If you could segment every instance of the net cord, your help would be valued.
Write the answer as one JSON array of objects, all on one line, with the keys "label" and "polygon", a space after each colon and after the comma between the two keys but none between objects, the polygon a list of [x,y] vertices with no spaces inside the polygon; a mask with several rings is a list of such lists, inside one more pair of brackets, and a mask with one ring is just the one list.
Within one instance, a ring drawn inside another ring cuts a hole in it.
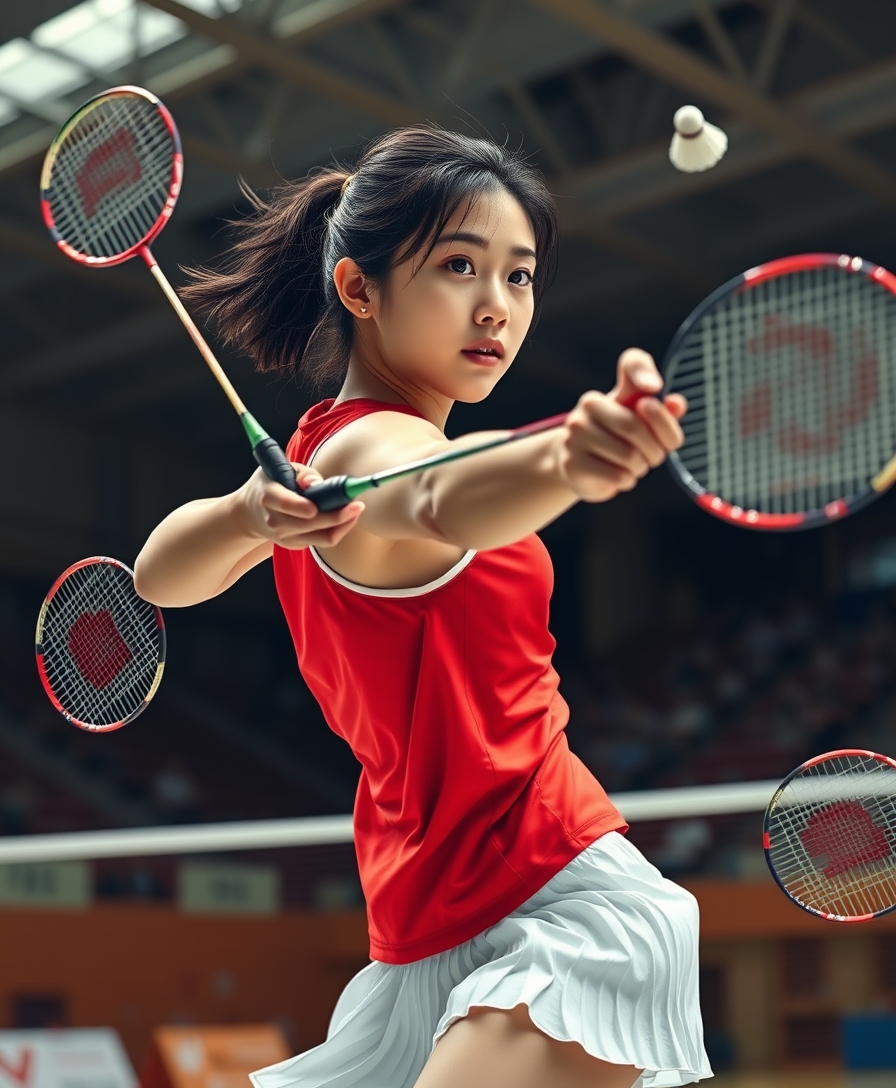
[{"label": "net cord", "polygon": [[[110,857],[155,856],[344,843],[353,842],[352,815],[287,819],[240,821],[182,827],[161,827],[21,836],[0,841],[0,864],[72,860],[89,860]],[[779,783],[774,781],[702,786],[613,794],[610,798],[628,822],[763,811]]]}]

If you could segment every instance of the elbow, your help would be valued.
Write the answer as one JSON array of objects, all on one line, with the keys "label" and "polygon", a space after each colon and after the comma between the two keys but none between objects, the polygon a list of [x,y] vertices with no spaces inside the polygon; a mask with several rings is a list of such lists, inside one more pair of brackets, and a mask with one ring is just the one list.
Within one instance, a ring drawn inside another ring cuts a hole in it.
[{"label": "elbow", "polygon": [[452,519],[445,508],[447,504],[437,485],[436,473],[428,472],[418,476],[413,515],[413,520],[423,537],[468,550],[474,546],[465,539],[465,534],[452,524]]}]

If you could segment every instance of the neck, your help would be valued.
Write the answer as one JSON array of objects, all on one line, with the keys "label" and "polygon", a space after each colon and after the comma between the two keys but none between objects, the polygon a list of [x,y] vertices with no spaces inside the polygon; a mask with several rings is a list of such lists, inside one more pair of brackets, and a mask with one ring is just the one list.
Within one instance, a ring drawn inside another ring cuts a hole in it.
[{"label": "neck", "polygon": [[416,410],[430,422],[443,431],[454,401],[424,387],[418,386],[394,374],[387,366],[368,362],[352,352],[345,380],[336,399],[337,403],[348,400],[364,398],[389,403],[408,405]]}]

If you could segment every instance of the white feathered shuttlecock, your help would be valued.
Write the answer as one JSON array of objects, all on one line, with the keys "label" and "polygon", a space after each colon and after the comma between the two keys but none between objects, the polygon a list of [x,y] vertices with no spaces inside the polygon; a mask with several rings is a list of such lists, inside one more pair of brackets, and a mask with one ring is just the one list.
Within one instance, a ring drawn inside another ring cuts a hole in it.
[{"label": "white feathered shuttlecock", "polygon": [[686,105],[679,108],[674,115],[673,120],[675,131],[669,150],[669,157],[673,165],[681,171],[690,173],[702,171],[712,167],[722,158],[728,148],[728,138],[724,131],[706,121],[700,109],[691,105]]}]

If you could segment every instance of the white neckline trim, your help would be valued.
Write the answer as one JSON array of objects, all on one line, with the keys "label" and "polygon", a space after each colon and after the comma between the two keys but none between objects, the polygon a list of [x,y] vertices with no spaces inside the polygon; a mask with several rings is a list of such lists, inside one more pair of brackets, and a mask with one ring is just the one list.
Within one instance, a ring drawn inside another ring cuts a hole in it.
[{"label": "white neckline trim", "polygon": [[463,557],[442,576],[419,587],[397,588],[378,588],[366,586],[347,580],[326,564],[315,547],[312,546],[308,549],[321,570],[331,579],[343,587],[361,595],[384,598],[411,598],[425,595],[444,586],[463,571],[477,554],[475,549],[468,550]]}]

